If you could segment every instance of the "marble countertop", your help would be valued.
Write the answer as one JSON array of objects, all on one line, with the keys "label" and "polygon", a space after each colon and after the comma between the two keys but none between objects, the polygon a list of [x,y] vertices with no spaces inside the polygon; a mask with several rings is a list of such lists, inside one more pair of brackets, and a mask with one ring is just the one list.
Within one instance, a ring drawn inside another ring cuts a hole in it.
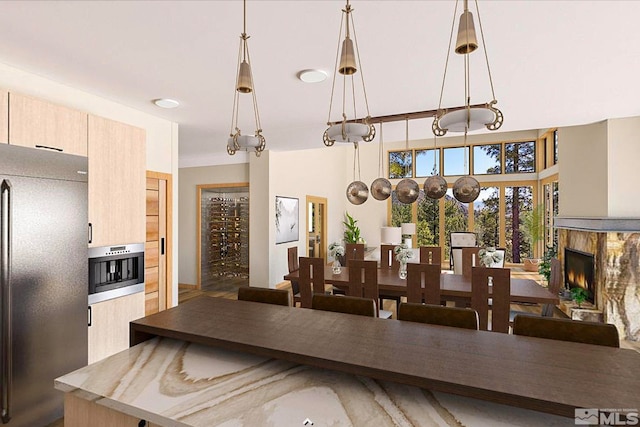
[{"label": "marble countertop", "polygon": [[314,426],[359,426],[364,425],[387,426],[474,426],[480,425],[503,426],[556,426],[573,425],[573,419],[441,393],[431,392],[420,388],[323,369],[165,338],[154,338],[103,360],[58,378],[54,383],[57,389],[138,418],[163,426],[302,426],[308,419]]}]

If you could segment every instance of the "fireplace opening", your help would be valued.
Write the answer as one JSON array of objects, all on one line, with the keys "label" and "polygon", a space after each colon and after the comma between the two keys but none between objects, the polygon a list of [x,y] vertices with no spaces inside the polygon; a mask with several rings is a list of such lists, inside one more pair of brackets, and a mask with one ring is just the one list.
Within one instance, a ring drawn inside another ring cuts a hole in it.
[{"label": "fireplace opening", "polygon": [[588,293],[587,301],[593,304],[595,300],[594,271],[594,255],[565,247],[564,256],[565,286],[569,289],[580,287],[586,289]]}]

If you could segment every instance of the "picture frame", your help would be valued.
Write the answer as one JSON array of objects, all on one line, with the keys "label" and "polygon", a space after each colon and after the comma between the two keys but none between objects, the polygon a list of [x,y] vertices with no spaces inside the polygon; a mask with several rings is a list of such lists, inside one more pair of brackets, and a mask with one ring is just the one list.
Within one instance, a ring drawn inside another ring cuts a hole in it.
[{"label": "picture frame", "polygon": [[276,229],[276,244],[292,242],[299,240],[299,199],[297,198],[281,196],[277,196],[275,201],[276,205],[275,223]]}]

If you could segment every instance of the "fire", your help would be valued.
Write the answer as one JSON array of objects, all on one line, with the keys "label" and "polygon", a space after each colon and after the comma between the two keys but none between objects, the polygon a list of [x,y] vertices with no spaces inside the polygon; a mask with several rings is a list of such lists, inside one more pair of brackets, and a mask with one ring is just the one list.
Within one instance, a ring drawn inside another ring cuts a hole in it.
[{"label": "fire", "polygon": [[567,272],[567,277],[570,284],[574,284],[584,288],[589,289],[588,283],[586,279],[586,275],[583,273],[577,273],[571,270]]}]

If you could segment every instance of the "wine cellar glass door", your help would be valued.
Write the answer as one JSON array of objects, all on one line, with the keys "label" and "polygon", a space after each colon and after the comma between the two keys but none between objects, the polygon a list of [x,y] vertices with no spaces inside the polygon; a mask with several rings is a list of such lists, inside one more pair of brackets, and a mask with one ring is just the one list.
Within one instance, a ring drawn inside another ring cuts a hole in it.
[{"label": "wine cellar glass door", "polygon": [[199,284],[201,290],[236,292],[239,286],[248,286],[249,280],[249,190],[247,185],[241,186],[200,186],[200,266]]}]

